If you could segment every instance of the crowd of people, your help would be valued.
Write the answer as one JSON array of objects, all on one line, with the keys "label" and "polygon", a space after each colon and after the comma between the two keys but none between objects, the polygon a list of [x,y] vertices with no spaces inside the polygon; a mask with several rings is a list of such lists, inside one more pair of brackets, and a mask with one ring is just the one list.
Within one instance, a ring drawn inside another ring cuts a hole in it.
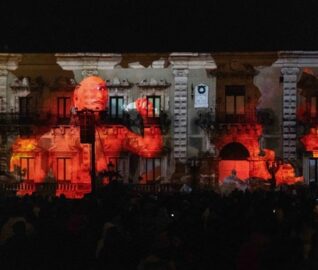
[{"label": "crowd of people", "polygon": [[150,194],[140,194],[117,182],[113,181],[95,194],[89,194],[80,200],[71,200],[64,197],[45,197],[38,194],[21,197],[4,195],[0,197],[0,261],[1,269],[114,269],[159,270],[196,269],[309,269],[316,269],[318,265],[318,212],[317,189],[306,187],[273,191],[257,190],[253,192],[236,190],[226,195],[210,191],[202,191]]}]

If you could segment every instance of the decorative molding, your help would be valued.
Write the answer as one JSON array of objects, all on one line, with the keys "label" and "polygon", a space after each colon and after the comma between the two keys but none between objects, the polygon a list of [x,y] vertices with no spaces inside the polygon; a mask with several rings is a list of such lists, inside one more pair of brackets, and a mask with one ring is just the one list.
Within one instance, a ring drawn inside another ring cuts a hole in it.
[{"label": "decorative molding", "polygon": [[128,68],[139,69],[145,69],[145,66],[141,65],[140,62],[131,62],[133,63],[128,63]]},{"label": "decorative molding", "polygon": [[55,78],[53,82],[49,87],[52,90],[74,90],[77,84],[75,80],[72,78],[63,76],[59,76]]},{"label": "decorative molding", "polygon": [[[10,54],[0,53],[0,70],[16,70],[18,66],[18,63],[21,62],[22,58],[22,54]],[[1,75],[3,75],[2,73]]]},{"label": "decorative molding", "polygon": [[160,60],[153,61],[151,67],[155,69],[165,68],[166,64],[167,64],[166,61],[167,60],[162,59],[158,59]]},{"label": "decorative molding", "polygon": [[169,62],[172,64],[174,69],[216,69],[216,64],[214,60],[211,55],[212,54],[200,53],[171,53],[169,57]]},{"label": "decorative molding", "polygon": [[296,150],[297,135],[296,126],[297,96],[297,79],[300,69],[297,67],[282,67],[281,71],[283,75],[283,132],[283,156],[284,160],[289,161],[294,161],[297,159]]},{"label": "decorative molding", "polygon": [[274,61],[273,67],[318,67],[318,52],[316,51],[282,51],[278,52],[278,59],[275,63]]},{"label": "decorative molding", "polygon": [[57,57],[57,63],[65,70],[70,70],[72,71],[81,70],[83,76],[98,75],[98,70],[110,70],[114,69],[116,65],[120,63],[122,58],[121,54],[116,54],[94,53],[67,53],[63,54],[59,53],[54,55]]},{"label": "decorative molding", "polygon": [[131,88],[133,85],[134,84],[130,82],[126,79],[122,79],[121,81],[118,77],[114,77],[112,80],[108,79],[106,81],[107,88],[111,89],[114,88],[122,88],[120,89]]},{"label": "decorative molding", "polygon": [[242,63],[235,59],[233,59],[228,62],[224,64],[220,64],[217,69],[208,72],[212,75],[219,77],[238,77],[240,78],[245,77],[243,78],[249,77],[253,77],[259,73],[259,71],[255,69],[252,65]]},{"label": "decorative molding", "polygon": [[175,80],[174,103],[174,117],[173,121],[174,129],[174,136],[173,140],[174,146],[174,157],[182,162],[185,162],[187,157],[187,144],[188,146],[187,137],[187,99],[188,79],[189,69],[173,69],[174,78]]},{"label": "decorative molding", "polygon": [[154,89],[165,89],[169,87],[170,87],[171,84],[166,81],[167,80],[161,79],[158,82],[156,79],[152,78],[150,80],[144,79],[138,83],[137,82],[137,86],[141,88]]},{"label": "decorative molding", "polygon": [[1,112],[6,112],[9,108],[7,97],[8,85],[8,78],[9,70],[13,70],[17,69],[18,65],[18,64],[22,59],[22,55],[20,54],[7,54],[4,53],[0,54],[0,87],[1,105]]}]

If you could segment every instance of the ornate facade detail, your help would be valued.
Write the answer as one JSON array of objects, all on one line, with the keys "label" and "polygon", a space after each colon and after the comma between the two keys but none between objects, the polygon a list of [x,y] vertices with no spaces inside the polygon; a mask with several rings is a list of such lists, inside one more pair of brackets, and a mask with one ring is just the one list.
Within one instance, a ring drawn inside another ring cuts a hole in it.
[{"label": "ornate facade detail", "polygon": [[227,77],[236,78],[234,77],[243,78],[252,78],[259,73],[258,72],[252,65],[242,63],[235,59],[233,59],[228,62],[224,64],[220,64],[216,70],[213,70],[209,73],[218,77]]},{"label": "ornate facade detail", "polygon": [[174,156],[178,159],[185,160],[187,156],[187,93],[188,73],[188,69],[174,69],[173,73],[175,77],[175,81],[174,104],[174,124],[173,122],[174,128]]},{"label": "ornate facade detail", "polygon": [[83,70],[81,74],[82,74],[83,77],[93,76],[97,76],[99,74],[98,70],[93,70],[95,69],[89,70],[91,69],[86,69],[84,70]]},{"label": "ornate facade detail", "polygon": [[283,76],[283,156],[284,160],[289,160],[294,161],[297,159],[296,152],[296,143],[297,139],[296,124],[296,115],[297,107],[296,109],[297,99],[297,77],[299,72],[299,68],[293,67],[285,67],[281,69]]},{"label": "ornate facade detail", "polygon": [[80,70],[83,77],[94,75],[98,75],[98,70],[109,70],[114,69],[115,66],[120,63],[122,58],[120,54],[116,54],[94,53],[70,53],[68,54],[56,54],[57,59],[57,63],[65,70],[77,71]]},{"label": "ornate facade detail", "polygon": [[125,89],[130,88],[134,85],[126,79],[119,79],[118,77],[114,77],[112,80],[108,79],[106,81],[107,87],[110,89],[114,89],[112,88],[119,89]]},{"label": "ornate facade detail", "polygon": [[138,87],[143,88],[163,89],[169,88],[171,84],[166,81],[167,80],[161,79],[158,82],[156,79],[152,78],[150,80],[144,79],[138,83],[137,84]]},{"label": "ornate facade detail", "polygon": [[280,67],[283,77],[283,130],[282,134],[283,138],[283,154],[284,160],[289,160],[294,161],[297,159],[296,152],[297,130],[296,132],[296,114],[297,110],[296,106],[297,102],[297,81],[300,68],[318,67],[318,56],[317,52],[288,51],[283,51],[278,53],[278,60],[272,65],[275,67]]},{"label": "ornate facade detail", "polygon": [[194,69],[215,69],[216,65],[213,59],[210,54],[190,53],[171,53],[169,59],[172,66],[174,77],[175,90],[174,91],[174,117],[173,121],[174,131],[174,154],[175,158],[181,160],[179,161],[185,162],[187,157],[187,139],[188,117],[187,115],[188,111],[187,107],[188,99],[188,78],[189,70]]},{"label": "ornate facade detail", "polygon": [[8,101],[7,100],[7,95],[8,75],[8,71],[11,70],[16,70],[18,66],[18,64],[22,59],[22,55],[20,54],[0,54],[0,87],[1,107],[1,111],[6,110],[5,105],[7,105]]},{"label": "ornate facade detail", "polygon": [[55,78],[52,84],[49,86],[51,90],[70,90],[73,91],[77,84],[75,80],[73,78],[63,77],[65,76],[60,76],[56,78]]}]

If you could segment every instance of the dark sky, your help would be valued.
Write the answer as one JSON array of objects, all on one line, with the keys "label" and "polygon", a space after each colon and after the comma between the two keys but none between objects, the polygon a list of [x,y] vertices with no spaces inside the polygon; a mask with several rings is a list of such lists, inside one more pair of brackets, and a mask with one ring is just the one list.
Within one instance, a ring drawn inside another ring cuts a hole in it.
[{"label": "dark sky", "polygon": [[65,0],[47,1],[33,1],[10,1],[0,2],[1,17],[0,22],[1,29],[0,50],[14,52],[88,52],[158,52],[181,51],[254,51],[297,50],[318,50],[318,5],[316,0],[287,1],[275,0],[240,0],[234,1],[222,0],[156,0],[139,0],[69,1],[68,5]]}]

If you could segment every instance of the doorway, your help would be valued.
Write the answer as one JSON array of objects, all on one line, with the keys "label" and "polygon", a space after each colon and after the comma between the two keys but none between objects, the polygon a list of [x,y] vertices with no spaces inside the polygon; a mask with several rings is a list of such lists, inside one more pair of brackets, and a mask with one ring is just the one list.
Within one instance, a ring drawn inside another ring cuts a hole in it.
[{"label": "doorway", "polygon": [[249,157],[249,153],[245,146],[239,143],[235,142],[228,144],[221,149],[220,156],[221,160],[219,163],[219,182],[223,182],[224,179],[232,174],[233,168],[236,172],[236,175],[239,179],[244,180],[249,178],[249,161],[247,160]]}]

